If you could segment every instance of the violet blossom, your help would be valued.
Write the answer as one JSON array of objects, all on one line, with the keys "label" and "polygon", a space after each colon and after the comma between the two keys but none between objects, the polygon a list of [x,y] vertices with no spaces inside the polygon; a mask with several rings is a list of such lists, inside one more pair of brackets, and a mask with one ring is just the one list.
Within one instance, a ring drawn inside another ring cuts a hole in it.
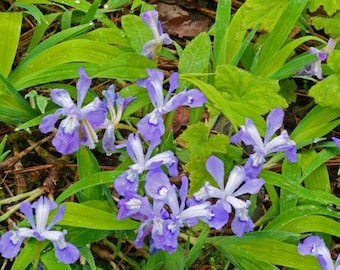
[{"label": "violet blossom", "polygon": [[173,73],[170,78],[170,86],[167,94],[164,98],[163,91],[163,86],[164,74],[160,71],[156,69],[147,69],[148,78],[136,81],[138,85],[147,89],[150,98],[154,108],[152,112],[147,114],[138,122],[137,126],[138,130],[145,140],[152,141],[156,143],[160,143],[161,137],[165,132],[165,128],[163,119],[163,115],[174,110],[180,106],[201,107],[207,100],[204,94],[197,89],[185,90],[175,95],[171,96],[178,86],[178,73]]},{"label": "violet blossom", "polygon": [[215,205],[224,210],[227,216],[234,208],[235,216],[231,224],[231,229],[237,236],[241,236],[245,233],[254,230],[254,224],[248,214],[248,208],[250,204],[249,200],[243,200],[236,197],[246,194],[256,194],[264,184],[264,180],[260,178],[249,179],[249,177],[246,173],[243,167],[235,166],[230,173],[227,183],[224,186],[224,166],[222,161],[215,156],[210,156],[206,163],[206,169],[216,181],[219,188],[212,186],[208,181],[198,192],[194,193],[193,198],[188,201],[189,205],[194,205],[205,201],[210,198],[214,198],[218,199]]},{"label": "violet blossom", "polygon": [[114,85],[111,85],[106,91],[102,91],[105,98],[105,103],[108,109],[109,114],[111,118],[106,118],[102,126],[105,130],[102,141],[102,145],[105,152],[108,156],[112,155],[115,151],[115,128],[119,123],[121,119],[124,110],[129,103],[135,99],[133,98],[123,98],[117,93],[115,93]]},{"label": "violet blossom", "polygon": [[62,108],[57,109],[55,113],[45,116],[40,123],[39,128],[44,134],[52,131],[60,115],[67,116],[60,123],[57,131],[52,141],[57,151],[63,154],[70,154],[76,151],[80,148],[80,145],[85,145],[91,149],[95,148],[95,143],[99,142],[95,130],[103,124],[107,108],[103,102],[97,97],[90,103],[81,108],[81,106],[89,88],[91,83],[91,78],[88,77],[83,68],[79,68],[79,73],[80,77],[76,85],[77,91],[77,105],[73,102],[68,92],[63,89],[53,89],[51,92],[51,97],[53,102],[62,107]]},{"label": "violet blossom", "polygon": [[309,54],[314,54],[318,57],[317,58],[314,62],[305,66],[303,70],[297,72],[297,75],[304,75],[315,76],[320,80],[324,79],[322,75],[322,65],[321,67],[322,62],[326,61],[327,58],[329,54],[330,53],[334,50],[336,43],[334,39],[330,38],[328,41],[327,45],[323,48],[321,50],[313,47],[310,47],[309,52]]},{"label": "violet blossom", "polygon": [[145,155],[144,154],[142,142],[138,135],[132,133],[128,136],[128,140],[125,145],[128,154],[132,160],[133,160],[134,164],[130,165],[128,170],[127,170],[115,179],[114,186],[117,192],[121,195],[125,196],[127,192],[132,192],[136,193],[138,189],[139,181],[139,177],[144,171],[153,170],[158,168],[163,165],[166,166],[171,176],[176,176],[178,173],[177,165],[178,163],[177,159],[172,151],[168,150],[157,154],[155,156],[151,157],[152,152],[155,148],[157,144],[151,143]]},{"label": "violet blossom", "polygon": [[[43,196],[37,201],[32,204],[29,202],[23,202],[20,206],[20,210],[26,217],[32,228],[27,228],[17,227],[14,223],[15,230],[6,232],[1,236],[0,243],[0,251],[3,257],[10,259],[16,257],[20,250],[23,241],[27,238],[34,237],[39,241],[50,240],[54,247],[56,257],[62,262],[66,264],[74,263],[79,257],[79,250],[72,244],[65,240],[66,230],[61,231],[51,230],[51,229],[57,222],[61,220],[65,210],[65,206],[63,205],[59,208],[51,222],[47,226],[47,220],[50,212],[57,207],[56,203],[47,199],[47,198]],[[33,210],[34,208],[36,218],[34,221]]]},{"label": "violet blossom", "polygon": [[153,39],[147,42],[143,47],[142,51],[142,55],[146,56],[150,59],[157,59],[162,46],[163,45],[169,45],[173,42],[172,41],[168,34],[164,33],[163,32],[162,26],[159,20],[158,19],[158,12],[155,10],[151,10],[141,13],[140,15],[142,19],[147,26],[151,31],[153,36]]},{"label": "violet blossom", "polygon": [[283,123],[284,113],[281,108],[276,108],[269,113],[266,120],[267,125],[264,139],[263,141],[252,119],[246,118],[246,124],[240,128],[239,133],[231,137],[230,141],[235,144],[241,141],[246,145],[250,145],[253,146],[253,152],[245,165],[245,169],[249,177],[257,177],[257,176],[265,162],[265,158],[268,154],[277,152],[284,151],[286,159],[291,162],[297,162],[296,149],[296,145],[294,141],[290,140],[289,136],[286,130],[282,130],[279,135],[272,139],[271,139],[277,130],[279,130]]},{"label": "violet blossom", "polygon": [[316,257],[320,265],[323,270],[340,270],[340,257],[339,255],[334,265],[331,256],[330,251],[326,246],[324,240],[322,239],[318,236],[310,236],[306,238],[305,238],[303,242],[298,244],[298,250],[299,254],[304,255],[302,256],[308,255]]}]

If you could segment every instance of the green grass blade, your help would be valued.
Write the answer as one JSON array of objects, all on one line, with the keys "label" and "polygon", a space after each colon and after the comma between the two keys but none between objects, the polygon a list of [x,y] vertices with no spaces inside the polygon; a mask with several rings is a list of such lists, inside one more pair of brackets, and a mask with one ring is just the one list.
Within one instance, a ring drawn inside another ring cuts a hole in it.
[{"label": "green grass blade", "polygon": [[301,13],[304,9],[308,1],[309,0],[302,0],[300,1],[291,1],[288,5],[275,25],[273,30],[270,34],[263,47],[255,70],[255,74],[260,75],[266,76],[265,72],[267,67],[273,60],[273,58],[280,49],[286,40],[291,30],[295,24]]}]

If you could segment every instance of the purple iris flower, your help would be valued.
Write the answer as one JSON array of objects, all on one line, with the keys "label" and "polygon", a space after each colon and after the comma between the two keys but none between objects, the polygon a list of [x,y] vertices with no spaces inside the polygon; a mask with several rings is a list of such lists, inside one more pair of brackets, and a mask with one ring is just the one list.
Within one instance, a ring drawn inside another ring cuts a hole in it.
[{"label": "purple iris flower", "polygon": [[326,246],[323,239],[322,239],[318,236],[310,236],[306,238],[305,238],[303,242],[298,244],[298,251],[301,255],[305,256],[306,255],[310,255],[316,257],[320,265],[323,270],[340,270],[340,257],[339,255],[334,265],[331,256],[330,251]]},{"label": "purple iris flower", "polygon": [[129,103],[135,99],[133,98],[123,98],[117,93],[115,93],[114,85],[112,85],[105,91],[102,92],[106,100],[105,101],[106,106],[107,106],[110,118],[106,118],[102,126],[105,130],[102,141],[102,145],[105,152],[108,156],[112,155],[115,151],[115,134],[114,132],[117,125],[120,121],[124,110]]},{"label": "purple iris flower", "polygon": [[147,26],[151,31],[153,36],[153,39],[147,42],[144,46],[142,51],[142,55],[146,56],[150,59],[157,59],[162,46],[163,45],[169,45],[173,42],[172,41],[168,34],[163,33],[162,25],[158,19],[158,12],[155,10],[151,10],[144,12],[140,15],[142,19]]},{"label": "purple iris flower", "polygon": [[126,193],[132,192],[136,193],[138,189],[139,181],[139,175],[145,171],[152,170],[159,168],[161,165],[165,165],[168,169],[170,175],[174,176],[178,175],[178,171],[177,167],[178,161],[173,152],[169,150],[155,155],[156,156],[151,157],[152,151],[155,149],[156,145],[151,143],[148,149],[146,154],[144,156],[143,146],[141,141],[138,135],[131,133],[128,138],[126,145],[127,152],[130,157],[134,162],[134,164],[130,165],[129,169],[115,179],[114,186],[117,192],[125,197]]},{"label": "purple iris flower", "polygon": [[62,107],[62,108],[57,109],[55,113],[45,116],[40,123],[39,128],[44,134],[52,131],[60,115],[66,116],[66,118],[61,121],[56,134],[52,141],[57,151],[63,154],[70,154],[76,151],[80,148],[80,145],[85,145],[91,149],[95,148],[95,144],[98,140],[95,130],[100,127],[105,120],[105,116],[107,109],[104,103],[97,97],[92,102],[81,108],[81,106],[91,83],[91,79],[86,74],[83,68],[79,68],[79,73],[80,77],[76,85],[77,89],[77,105],[73,102],[68,92],[63,89],[53,89],[51,92],[52,101]]},{"label": "purple iris flower", "polygon": [[[7,232],[2,235],[0,241],[0,251],[3,257],[10,259],[15,257],[19,253],[21,245],[26,238],[34,237],[39,241],[50,240],[54,246],[56,257],[62,262],[66,264],[74,263],[79,257],[79,251],[73,244],[66,242],[65,237],[67,231],[55,231],[51,229],[57,222],[61,220],[65,210],[65,206],[63,204],[58,210],[52,221],[47,226],[47,220],[50,212],[57,207],[56,203],[47,199],[48,198],[41,196],[38,201],[32,204],[28,202],[23,202],[20,206],[20,211],[25,215],[32,227],[33,228],[20,228],[15,225],[16,230]],[[33,212],[33,208],[35,211],[36,221],[34,221]]]},{"label": "purple iris flower", "polygon": [[147,69],[148,78],[136,81],[138,85],[147,89],[149,96],[154,107],[154,110],[139,121],[137,127],[144,139],[160,144],[161,138],[165,131],[164,121],[162,116],[167,113],[174,110],[180,106],[201,107],[207,100],[204,94],[197,89],[185,90],[170,97],[174,91],[178,86],[178,73],[173,73],[170,78],[170,88],[165,98],[163,94],[163,86],[164,74],[160,71],[156,69]]},{"label": "purple iris flower", "polygon": [[310,47],[309,52],[309,54],[315,54],[317,55],[317,59],[311,64],[306,65],[303,70],[297,72],[297,75],[304,75],[315,76],[320,80],[324,79],[322,75],[322,70],[321,63],[325,61],[326,61],[327,58],[329,54],[335,47],[336,43],[334,39],[330,38],[326,46],[320,50],[316,48],[312,47]]},{"label": "purple iris flower", "polygon": [[281,131],[280,135],[271,140],[276,131],[282,126],[284,115],[282,108],[276,108],[269,113],[266,120],[267,126],[264,140],[263,141],[254,123],[251,119],[247,118],[245,126],[241,126],[239,133],[231,137],[230,141],[235,144],[241,141],[245,144],[253,146],[254,153],[251,154],[245,166],[245,169],[250,178],[258,177],[257,176],[265,162],[265,158],[268,154],[283,151],[285,152],[285,156],[289,162],[296,162],[297,158],[296,153],[296,145],[294,141],[290,140],[289,136],[286,130]]},{"label": "purple iris flower", "polygon": [[206,169],[216,181],[218,185],[218,189],[207,182],[198,192],[194,193],[193,198],[188,201],[189,205],[194,205],[202,202],[210,198],[214,198],[218,199],[215,205],[224,210],[227,216],[234,208],[235,216],[231,224],[231,229],[236,235],[241,236],[246,232],[252,231],[254,228],[253,222],[248,215],[248,208],[250,204],[249,200],[245,201],[236,197],[246,194],[256,194],[264,184],[264,180],[259,178],[249,179],[249,177],[246,173],[243,167],[237,166],[231,171],[226,185],[224,185],[224,166],[222,161],[215,156],[210,156],[206,163]]}]

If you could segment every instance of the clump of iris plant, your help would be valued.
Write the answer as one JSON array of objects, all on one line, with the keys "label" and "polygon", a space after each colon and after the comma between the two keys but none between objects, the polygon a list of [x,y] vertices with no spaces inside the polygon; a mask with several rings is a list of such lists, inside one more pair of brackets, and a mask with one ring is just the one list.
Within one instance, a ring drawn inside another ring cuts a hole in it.
[{"label": "clump of iris plant", "polygon": [[[39,198],[39,200],[31,204],[30,202],[23,202],[20,206],[20,210],[26,217],[32,228],[17,227],[14,223],[15,230],[9,231],[3,234],[0,239],[0,251],[3,258],[11,259],[17,256],[20,250],[21,246],[25,239],[33,237],[39,241],[48,240],[52,242],[57,259],[63,263],[70,264],[78,260],[80,254],[78,249],[72,244],[65,240],[66,230],[61,231],[53,230],[51,229],[56,223],[62,219],[65,209],[64,205],[60,206],[51,222],[47,226],[47,222],[50,212],[58,207],[56,203],[43,196]],[[36,265],[38,265],[39,258],[37,258]],[[35,217],[34,219],[33,208],[35,213]]]},{"label": "clump of iris plant", "polygon": [[335,263],[332,260],[331,256],[330,251],[326,246],[324,240],[322,239],[318,236],[310,236],[306,238],[305,238],[303,242],[298,244],[298,253],[304,256],[308,255],[316,257],[319,263],[322,270],[340,270],[340,257],[339,255]]}]

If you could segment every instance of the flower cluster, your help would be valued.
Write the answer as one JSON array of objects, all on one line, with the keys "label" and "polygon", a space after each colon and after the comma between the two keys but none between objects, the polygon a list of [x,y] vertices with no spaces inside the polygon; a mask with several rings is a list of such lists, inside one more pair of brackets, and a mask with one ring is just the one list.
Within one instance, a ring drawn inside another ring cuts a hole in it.
[{"label": "flower cluster", "polygon": [[[10,259],[16,257],[20,250],[22,244],[25,239],[33,237],[39,241],[50,240],[54,247],[56,257],[62,262],[66,264],[74,263],[79,257],[79,250],[72,244],[65,240],[66,230],[62,231],[51,230],[56,223],[61,220],[65,210],[65,206],[63,205],[59,208],[52,221],[47,226],[47,220],[50,212],[57,207],[56,203],[47,199],[48,198],[41,196],[38,201],[32,204],[28,202],[23,202],[20,206],[20,210],[26,217],[32,228],[27,228],[17,227],[14,223],[15,230],[6,232],[1,236],[0,243],[0,250],[2,257]],[[33,208],[35,211],[35,215],[36,219],[34,221]]]},{"label": "flower cluster", "polygon": [[[159,102],[153,102],[154,106],[160,106],[140,121],[149,127],[149,131],[153,127],[151,135],[139,127],[139,132],[151,142],[145,156],[142,146],[141,139],[136,135],[131,134],[126,145],[128,154],[135,163],[115,180],[114,186],[118,193],[123,196],[118,205],[119,209],[118,218],[131,218],[141,221],[135,242],[135,246],[142,247],[145,237],[150,234],[150,248],[152,253],[160,250],[175,251],[178,244],[177,239],[180,229],[184,226],[193,226],[199,221],[205,222],[212,228],[221,229],[229,220],[230,214],[234,212],[234,217],[231,223],[231,229],[238,237],[254,229],[254,224],[247,211],[252,202],[244,198],[250,194],[256,194],[264,184],[264,179],[257,178],[258,174],[265,162],[265,158],[268,154],[280,151],[285,151],[288,161],[296,162],[296,147],[294,142],[290,140],[286,131],[282,131],[280,135],[270,140],[276,131],[281,127],[283,119],[283,109],[275,109],[267,116],[267,131],[263,142],[253,122],[249,119],[246,120],[246,126],[242,126],[240,132],[232,138],[234,142],[241,141],[254,146],[254,152],[244,166],[235,166],[230,173],[226,185],[224,181],[225,174],[223,161],[215,156],[210,156],[206,163],[206,169],[217,182],[217,187],[208,182],[197,192],[193,194],[192,198],[187,198],[188,186],[188,180],[186,176],[182,176],[182,184],[179,190],[170,181],[166,173],[161,168],[162,164],[166,167],[170,176],[178,176],[177,161],[173,152],[167,151],[151,156],[163,133],[161,110],[164,105],[163,98],[158,98]],[[139,175],[147,170],[144,188],[146,197],[138,194],[139,186]],[[155,93],[155,86],[147,81],[146,87],[150,87],[149,93]],[[152,70],[148,72],[150,76],[160,75]],[[176,81],[170,81],[170,90]],[[193,94],[194,99],[200,97]],[[151,119],[158,120],[150,123]],[[175,104],[167,100],[166,103]]]},{"label": "flower cluster", "polygon": [[308,255],[316,257],[320,265],[323,270],[339,270],[340,268],[340,257],[339,255],[334,265],[331,256],[330,251],[326,246],[324,240],[322,239],[318,236],[309,236],[301,243],[298,244],[298,250],[299,254],[304,255],[302,256]]}]

